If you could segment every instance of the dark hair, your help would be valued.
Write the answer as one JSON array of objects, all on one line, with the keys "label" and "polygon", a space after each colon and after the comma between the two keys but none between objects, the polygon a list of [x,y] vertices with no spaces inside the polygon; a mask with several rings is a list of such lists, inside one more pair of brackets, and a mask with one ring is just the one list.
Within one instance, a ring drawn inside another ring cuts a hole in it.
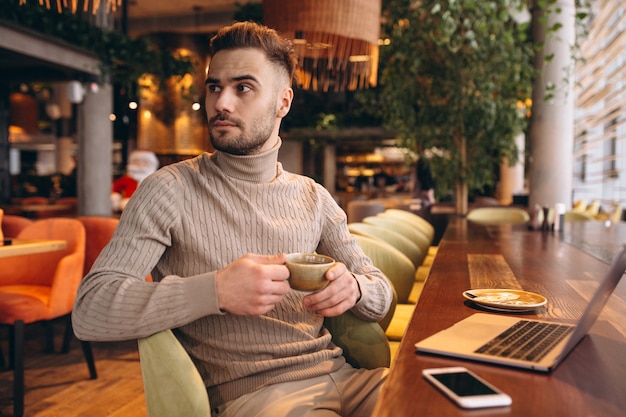
[{"label": "dark hair", "polygon": [[296,69],[298,60],[291,41],[282,37],[273,29],[254,22],[238,22],[228,26],[224,27],[218,31],[216,35],[210,39],[209,52],[211,57],[222,50],[241,48],[256,48],[264,51],[269,61],[276,64],[286,72],[292,85],[297,84],[297,76]]}]

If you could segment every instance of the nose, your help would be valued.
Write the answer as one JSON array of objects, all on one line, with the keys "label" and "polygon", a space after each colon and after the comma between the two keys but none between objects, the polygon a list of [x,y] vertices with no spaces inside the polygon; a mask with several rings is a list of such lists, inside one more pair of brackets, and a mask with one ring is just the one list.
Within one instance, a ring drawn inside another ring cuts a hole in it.
[{"label": "nose", "polygon": [[214,92],[208,95],[207,96],[207,100],[213,99],[214,103],[213,107],[217,113],[227,112],[229,113],[233,111],[234,103],[234,96],[229,88],[225,88],[218,92]]}]

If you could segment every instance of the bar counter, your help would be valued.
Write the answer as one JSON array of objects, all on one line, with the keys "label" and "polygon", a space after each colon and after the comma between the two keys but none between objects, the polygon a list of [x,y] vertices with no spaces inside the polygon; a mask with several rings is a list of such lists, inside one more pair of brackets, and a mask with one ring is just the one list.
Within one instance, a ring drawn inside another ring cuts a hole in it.
[{"label": "bar counter", "polygon": [[[478,311],[500,314],[479,307],[463,298],[462,292],[471,288],[517,288],[541,294],[548,298],[548,303],[534,312],[514,315],[572,324],[581,315],[597,284],[607,270],[612,256],[626,240],[626,223],[607,225],[601,222],[567,223],[561,232],[530,231],[524,226],[481,226],[453,216],[449,222],[419,302],[402,341],[374,415],[378,417],[443,416],[578,416],[611,417],[622,415],[626,407],[626,279],[622,279],[592,330],[552,373],[547,374],[415,352],[413,344]],[[512,406],[469,411],[459,408],[441,394],[420,375],[423,368],[465,366],[511,396],[513,400]]]}]

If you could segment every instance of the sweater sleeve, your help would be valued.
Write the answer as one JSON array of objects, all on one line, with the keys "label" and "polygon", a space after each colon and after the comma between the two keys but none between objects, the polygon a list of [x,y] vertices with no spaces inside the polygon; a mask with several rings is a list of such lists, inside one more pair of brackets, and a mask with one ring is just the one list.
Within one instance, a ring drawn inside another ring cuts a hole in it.
[{"label": "sweater sleeve", "polygon": [[148,336],[162,330],[179,327],[199,318],[211,314],[221,314],[218,306],[215,283],[215,271],[188,277],[164,276],[157,282],[150,282],[145,279],[153,270],[166,250],[172,245],[172,234],[180,224],[178,203],[180,199],[176,176],[165,171],[160,171],[143,181],[125,209],[112,239],[103,250],[88,274],[81,282],[72,315],[73,328],[76,335],[82,340],[104,341],[125,340]]},{"label": "sweater sleeve", "polygon": [[352,310],[357,316],[365,320],[377,321],[383,318],[392,304],[393,291],[390,283],[366,255],[358,245],[355,238],[351,236],[347,227],[347,218],[345,213],[336,203],[326,189],[318,184],[318,191],[321,196],[320,202],[324,216],[324,228],[318,251],[326,254],[345,264],[354,275],[359,285],[361,292],[361,297]]}]

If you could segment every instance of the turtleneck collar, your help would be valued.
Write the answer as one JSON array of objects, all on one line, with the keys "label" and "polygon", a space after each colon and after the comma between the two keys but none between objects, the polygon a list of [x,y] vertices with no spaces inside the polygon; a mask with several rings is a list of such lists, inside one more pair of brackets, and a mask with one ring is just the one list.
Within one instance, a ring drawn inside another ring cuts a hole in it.
[{"label": "turtleneck collar", "polygon": [[273,148],[262,153],[251,155],[235,155],[217,151],[213,153],[211,157],[217,166],[227,175],[236,179],[251,182],[262,183],[266,183],[270,182],[276,178],[278,174],[278,153],[282,143],[280,137]]}]

